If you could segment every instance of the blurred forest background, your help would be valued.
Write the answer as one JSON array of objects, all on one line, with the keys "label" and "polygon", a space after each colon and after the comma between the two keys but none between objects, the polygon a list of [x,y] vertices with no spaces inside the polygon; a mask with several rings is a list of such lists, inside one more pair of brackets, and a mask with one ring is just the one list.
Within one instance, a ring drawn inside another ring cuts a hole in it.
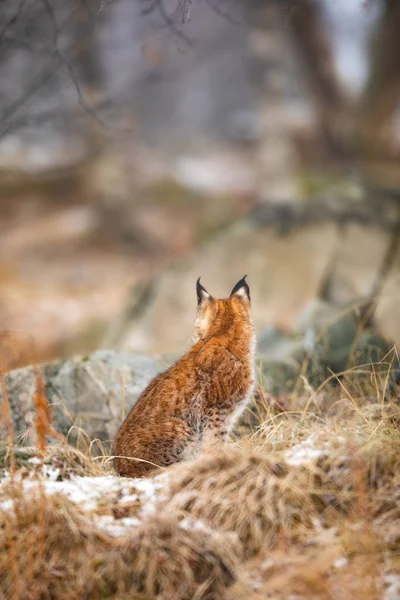
[{"label": "blurred forest background", "polygon": [[400,1],[392,0],[3,0],[0,4],[0,306],[1,354],[9,367],[109,346],[144,352],[179,353],[188,345],[195,316],[195,281],[199,275],[211,294],[225,296],[237,279],[248,273],[260,346],[270,348],[277,335],[291,335],[312,315],[360,307],[359,315],[382,335],[400,343]]}]

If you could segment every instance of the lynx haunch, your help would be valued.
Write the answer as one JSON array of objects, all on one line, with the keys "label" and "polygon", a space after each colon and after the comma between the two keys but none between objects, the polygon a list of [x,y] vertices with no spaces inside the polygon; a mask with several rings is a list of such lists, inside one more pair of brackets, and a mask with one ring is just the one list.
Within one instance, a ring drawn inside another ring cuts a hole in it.
[{"label": "lynx haunch", "polygon": [[254,384],[254,355],[255,339],[251,316],[250,301],[250,291],[244,277],[235,285],[228,299],[214,299],[200,283],[200,277],[197,283],[198,312],[196,325],[198,340],[186,354],[166,371],[155,377],[143,392],[123,423],[116,438],[114,452],[114,467],[119,474],[132,477],[146,476],[157,467],[163,467],[195,456],[199,451],[226,439],[230,431],[250,399]]}]

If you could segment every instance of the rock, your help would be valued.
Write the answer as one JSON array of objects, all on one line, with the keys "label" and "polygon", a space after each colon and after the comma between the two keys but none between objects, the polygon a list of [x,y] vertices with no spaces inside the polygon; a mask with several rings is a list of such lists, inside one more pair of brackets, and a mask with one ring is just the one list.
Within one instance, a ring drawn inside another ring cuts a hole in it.
[{"label": "rock", "polygon": [[380,228],[356,224],[347,224],[338,242],[337,251],[333,263],[327,291],[329,300],[338,305],[348,304],[362,298],[369,298],[374,291],[374,287],[379,278],[379,274],[391,241],[391,233]]},{"label": "rock", "polygon": [[257,344],[258,354],[259,354],[266,358],[279,358],[287,353],[288,348],[290,348],[293,342],[292,337],[289,332],[272,326],[267,326],[260,331],[257,336]]},{"label": "rock", "polygon": [[317,301],[310,304],[299,320],[299,330],[304,334],[304,345],[309,354],[309,362],[307,368],[307,377],[313,385],[318,385],[333,373],[340,373],[351,367],[375,363],[379,363],[390,350],[390,345],[377,329],[370,327],[363,329],[363,324],[359,319],[356,309],[351,306],[344,309],[338,308],[324,301]]},{"label": "rock", "polygon": [[386,370],[393,357],[390,353],[392,347],[388,341],[374,328],[368,328],[358,335],[352,348],[350,362],[356,365],[368,365],[372,363],[377,364],[387,357],[386,363],[384,367]]},{"label": "rock", "polygon": [[[291,334],[271,327],[263,329],[259,337],[258,348],[259,352],[258,359],[262,361],[262,383],[267,394],[278,395],[287,393],[291,391],[302,371],[312,386],[318,386],[333,373],[340,374],[351,367],[374,364],[375,371],[386,371],[394,356],[390,355],[391,345],[372,325],[364,329],[356,310],[352,307],[341,309],[321,300],[315,300],[308,305],[297,321],[298,334]],[[386,357],[381,368],[376,367]],[[397,361],[392,367],[397,368]]]},{"label": "rock", "polygon": [[189,346],[196,315],[195,282],[200,275],[207,290],[217,297],[226,296],[238,278],[247,273],[252,297],[252,307],[256,330],[271,325],[290,330],[308,302],[317,296],[331,253],[337,233],[335,224],[308,226],[284,236],[277,233],[273,226],[260,228],[250,219],[234,226],[198,251],[192,258],[178,261],[154,282],[151,296],[140,312],[133,310],[131,303],[124,325],[119,327],[120,337],[115,342],[118,348],[149,353],[183,352]]},{"label": "rock", "polygon": [[289,360],[268,360],[262,361],[262,381],[263,391],[267,394],[277,396],[288,393],[294,388],[300,372],[300,366],[296,361],[288,359]]},{"label": "rock", "polygon": [[348,366],[348,362],[352,346],[355,340],[357,332],[357,323],[353,311],[343,311],[321,302],[312,306],[302,325],[309,320],[308,326],[304,331],[304,338],[306,347],[310,354],[310,361],[308,367],[308,373],[314,381],[320,382],[330,375],[330,371],[337,373],[344,371]]},{"label": "rock", "polygon": [[398,248],[392,267],[386,278],[382,288],[377,308],[375,321],[380,333],[389,338],[398,346],[400,346],[400,248]]},{"label": "rock", "polygon": [[271,327],[267,327],[262,330],[259,336],[258,343],[258,352],[256,363],[261,363],[262,381],[263,390],[266,394],[270,394],[276,396],[290,392],[293,388],[298,379],[302,365],[308,353],[300,336],[291,335],[287,332]]},{"label": "rock", "polygon": [[[139,355],[129,355],[107,351],[99,351],[90,355],[41,365],[40,370],[44,380],[47,398],[51,404],[54,426],[57,431],[68,436],[69,442],[78,443],[80,438],[86,443],[96,438],[105,443],[113,439],[123,418],[134,404],[141,392],[151,379],[166,366],[157,360]],[[11,371],[6,375],[6,384],[16,439],[29,432],[23,440],[24,444],[33,444],[35,440],[33,423],[35,416],[33,397],[36,387],[34,368],[29,366]],[[7,435],[5,424],[0,424],[0,440],[4,440]],[[80,437],[79,430],[84,433]]]},{"label": "rock", "polygon": [[260,366],[256,374],[256,380],[258,384],[255,389],[253,401],[235,425],[234,432],[237,436],[247,435],[260,425],[265,419],[269,418],[272,412],[275,414],[287,409],[287,403],[286,398],[289,393],[292,392],[298,380],[300,372],[300,364],[294,360],[289,358],[280,360],[268,360],[261,358],[256,361]]},{"label": "rock", "polygon": [[317,298],[310,301],[301,313],[300,313],[296,322],[296,331],[306,337],[311,335],[310,331],[317,332],[321,331],[327,327],[334,323],[347,314],[352,312],[352,308],[341,308],[329,302]]}]

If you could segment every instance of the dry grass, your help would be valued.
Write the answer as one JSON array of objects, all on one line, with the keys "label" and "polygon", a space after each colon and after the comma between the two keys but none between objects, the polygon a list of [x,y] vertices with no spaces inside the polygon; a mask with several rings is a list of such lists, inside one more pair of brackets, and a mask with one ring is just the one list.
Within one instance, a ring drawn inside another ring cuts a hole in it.
[{"label": "dry grass", "polygon": [[13,511],[0,511],[0,529],[2,536],[0,547],[0,598],[22,600],[55,598],[68,599],[127,598],[138,599],[165,598],[210,600],[223,598],[226,589],[238,579],[238,545],[233,534],[228,535],[210,530],[200,530],[195,533],[179,524],[173,514],[154,515],[126,535],[116,538],[103,532],[72,503],[61,496],[30,495],[28,499],[17,495]]},{"label": "dry grass", "polygon": [[238,579],[239,544],[234,534],[226,534],[206,528],[199,528],[189,522],[179,523],[175,515],[164,511],[148,519],[136,530],[129,543],[129,548],[133,549],[135,558],[131,566],[139,591],[143,591],[151,597],[159,596],[166,599],[171,598],[217,600],[224,597],[224,591]]},{"label": "dry grass", "polygon": [[59,470],[60,478],[65,479],[72,475],[83,476],[99,476],[111,471],[111,466],[107,467],[107,463],[104,461],[93,460],[91,456],[85,453],[65,444],[48,446],[44,457],[37,448],[31,447],[15,447],[13,454],[8,446],[0,447],[0,477],[10,470],[14,460],[14,466],[21,477],[41,470],[41,464],[48,465],[58,469]]},{"label": "dry grass", "polygon": [[[139,482],[103,477],[110,474],[110,466],[106,459],[99,461],[62,443],[45,448],[45,453],[24,448],[5,448],[0,451],[0,474],[5,480],[0,487],[0,599],[118,599],[212,600],[311,599],[326,600],[394,600],[400,596],[400,407],[395,398],[389,396],[387,375],[382,367],[348,371],[332,388],[329,382],[315,390],[309,386],[275,402],[265,398],[262,421],[247,439],[240,439],[226,447],[166,470],[161,479],[152,479],[152,498],[140,490]],[[46,465],[57,470],[57,478],[65,481],[94,480],[100,476],[117,487],[105,491],[90,510],[66,497],[64,493],[49,495],[46,480]]]},{"label": "dry grass", "polygon": [[192,463],[179,465],[170,470],[171,486],[168,499],[161,504],[160,508],[166,507],[175,511],[183,516],[188,515],[206,522],[211,527],[225,531],[235,531],[243,544],[244,556],[251,556],[263,547],[273,547],[281,535],[296,539],[311,526],[313,518],[317,516],[315,503],[309,491],[313,486],[313,472],[288,467],[284,462],[271,458],[257,450],[228,447],[213,454],[203,456]]}]

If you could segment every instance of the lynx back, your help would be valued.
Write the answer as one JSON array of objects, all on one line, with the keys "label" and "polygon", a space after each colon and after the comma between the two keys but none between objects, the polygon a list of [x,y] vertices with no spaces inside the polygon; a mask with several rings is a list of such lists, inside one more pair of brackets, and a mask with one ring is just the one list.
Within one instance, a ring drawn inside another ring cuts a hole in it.
[{"label": "lynx back", "polygon": [[233,426],[245,408],[251,396],[255,380],[254,365],[255,336],[251,316],[250,290],[244,276],[233,288],[229,298],[216,299],[211,296],[198,280],[196,285],[197,299],[197,317],[195,325],[198,340],[187,353],[166,371],[152,380],[126,418],[116,438],[114,453],[114,467],[121,475],[133,477],[146,476],[158,467],[163,467],[195,456],[200,450],[226,440]]}]

